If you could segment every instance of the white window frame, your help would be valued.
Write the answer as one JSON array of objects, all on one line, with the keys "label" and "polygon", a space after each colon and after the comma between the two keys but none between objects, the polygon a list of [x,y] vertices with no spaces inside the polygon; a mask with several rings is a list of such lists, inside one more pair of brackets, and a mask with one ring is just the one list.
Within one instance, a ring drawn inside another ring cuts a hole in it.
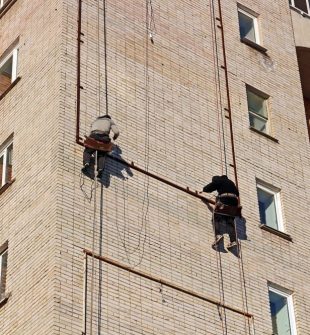
[{"label": "white window frame", "polygon": [[290,3],[292,7],[293,7],[302,13],[303,13],[310,16],[310,0],[304,0],[306,1],[306,5],[307,7],[308,13],[305,12],[301,9],[295,6],[295,0],[290,0]]},{"label": "white window frame", "polygon": [[[8,253],[8,248],[7,248],[1,252],[0,255],[0,288],[2,285],[1,279],[2,277],[2,263],[3,255],[6,253]],[[5,297],[1,296],[1,291],[0,293],[0,301]]]},{"label": "white window frame", "polygon": [[268,290],[281,296],[285,297],[287,300],[288,309],[290,325],[291,327],[291,331],[292,335],[297,335],[297,330],[295,314],[294,307],[293,297],[292,293],[289,293],[269,285],[268,288]]},{"label": "white window frame", "polygon": [[0,59],[0,68],[12,57],[13,57],[12,62],[12,74],[11,83],[13,83],[17,78],[17,71],[18,53],[18,47],[15,47],[7,56],[2,59]]},{"label": "white window frame", "polygon": [[[238,12],[240,12],[245,15],[253,19],[254,30],[255,36],[255,41],[252,41],[255,43],[260,45],[261,41],[260,37],[259,28],[258,20],[257,16],[256,16],[252,14],[248,11],[240,7],[238,7]],[[239,21],[238,24],[240,24]]]},{"label": "white window frame", "polygon": [[6,180],[7,172],[7,158],[8,150],[7,150],[9,147],[13,142],[13,138],[12,138],[5,144],[0,152],[0,158],[3,157],[3,167],[2,176],[2,180],[0,180],[0,188],[4,186],[8,181]]},{"label": "white window frame", "polygon": [[251,127],[262,133],[270,135],[270,129],[271,131],[270,124],[270,116],[269,105],[268,101],[270,97],[266,94],[262,92],[251,86],[247,85],[246,86],[246,95],[248,91],[265,100],[267,116],[267,118],[260,115],[254,111],[250,110],[248,101],[248,97],[247,100],[248,113],[254,115],[255,117],[264,121],[266,121],[266,132],[261,131],[252,126]]},{"label": "white window frame", "polygon": [[[277,231],[285,232],[284,228],[284,224],[283,220],[282,211],[281,201],[280,190],[273,188],[273,189],[264,185],[262,182],[258,181],[257,180],[256,187],[258,188],[265,192],[270,194],[274,196],[274,199],[276,212],[278,227]],[[264,224],[265,226],[269,227],[271,227],[266,224]]]}]

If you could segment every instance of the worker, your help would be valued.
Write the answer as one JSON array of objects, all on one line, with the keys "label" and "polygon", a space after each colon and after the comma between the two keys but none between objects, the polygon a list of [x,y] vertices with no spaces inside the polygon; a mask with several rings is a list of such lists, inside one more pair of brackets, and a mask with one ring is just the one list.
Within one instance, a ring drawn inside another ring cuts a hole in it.
[{"label": "worker", "polygon": [[224,206],[228,206],[233,208],[238,208],[239,202],[239,192],[235,184],[225,175],[220,176],[215,176],[212,178],[212,182],[207,185],[203,188],[203,192],[210,193],[214,191],[217,191],[216,203],[214,209],[215,213],[214,218],[215,240],[212,246],[215,247],[222,241],[224,232],[228,233],[230,240],[230,242],[226,248],[230,249],[237,246],[237,241],[234,221],[235,217],[232,215],[226,215],[216,214],[216,212],[220,213],[220,211]]},{"label": "worker", "polygon": [[[119,135],[119,129],[109,115],[104,115],[96,118],[96,120],[92,123],[91,127],[91,131],[89,137],[94,139],[97,141],[105,143],[111,143],[110,134],[111,129],[114,135],[113,140],[117,139]],[[82,173],[89,177],[93,179],[94,177],[94,161],[93,156],[96,150],[91,148],[86,147],[83,154],[83,163],[84,167],[82,169]],[[106,152],[98,151],[97,157],[98,159],[98,171],[97,178],[101,179],[103,172],[105,162]]]}]

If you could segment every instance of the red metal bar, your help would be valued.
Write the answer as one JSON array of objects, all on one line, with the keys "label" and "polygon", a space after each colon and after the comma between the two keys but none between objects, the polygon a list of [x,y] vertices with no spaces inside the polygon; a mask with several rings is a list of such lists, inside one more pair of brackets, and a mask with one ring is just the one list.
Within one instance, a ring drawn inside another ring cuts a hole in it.
[{"label": "red metal bar", "polygon": [[125,165],[148,176],[166,184],[177,189],[197,198],[205,202],[207,202],[214,205],[215,203],[216,202],[203,196],[198,193],[198,191],[193,191],[188,188],[190,187],[183,187],[164,178],[154,174],[139,167],[134,164],[133,162],[129,163],[126,161],[122,159],[109,155],[107,155],[109,158]]}]

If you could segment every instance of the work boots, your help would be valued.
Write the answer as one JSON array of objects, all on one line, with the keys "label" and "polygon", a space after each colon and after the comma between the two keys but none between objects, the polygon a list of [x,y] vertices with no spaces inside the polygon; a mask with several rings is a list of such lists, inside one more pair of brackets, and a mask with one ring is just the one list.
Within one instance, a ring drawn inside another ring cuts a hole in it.
[{"label": "work boots", "polygon": [[101,179],[103,175],[103,169],[99,169],[101,170],[98,170],[97,179]]}]

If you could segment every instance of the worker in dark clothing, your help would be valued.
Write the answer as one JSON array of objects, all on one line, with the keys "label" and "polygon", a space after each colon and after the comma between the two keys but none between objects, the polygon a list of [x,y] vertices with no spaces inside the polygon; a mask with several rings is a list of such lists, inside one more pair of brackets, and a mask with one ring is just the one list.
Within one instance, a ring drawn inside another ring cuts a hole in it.
[{"label": "worker in dark clothing", "polygon": [[[119,135],[119,131],[116,125],[109,115],[104,115],[96,118],[96,120],[92,123],[89,137],[94,139],[97,141],[104,143],[111,143],[110,134],[111,129],[114,135],[113,140],[117,139]],[[82,169],[82,173],[89,177],[93,179],[94,177],[94,161],[93,156],[96,150],[91,148],[86,147],[83,154],[83,163],[84,167]],[[106,152],[98,151],[97,157],[98,161],[98,173],[97,177],[100,179],[102,176],[105,162]]]},{"label": "worker in dark clothing", "polygon": [[217,246],[222,239],[225,232],[229,234],[230,240],[230,244],[226,247],[229,249],[237,246],[237,240],[236,236],[234,220],[235,216],[216,214],[217,210],[221,209],[225,206],[234,207],[238,207],[239,201],[239,192],[237,188],[233,182],[225,175],[221,176],[215,176],[212,178],[212,182],[207,185],[203,188],[203,192],[209,193],[215,191],[219,192],[216,198],[214,221],[215,235],[215,241],[212,246]]}]

